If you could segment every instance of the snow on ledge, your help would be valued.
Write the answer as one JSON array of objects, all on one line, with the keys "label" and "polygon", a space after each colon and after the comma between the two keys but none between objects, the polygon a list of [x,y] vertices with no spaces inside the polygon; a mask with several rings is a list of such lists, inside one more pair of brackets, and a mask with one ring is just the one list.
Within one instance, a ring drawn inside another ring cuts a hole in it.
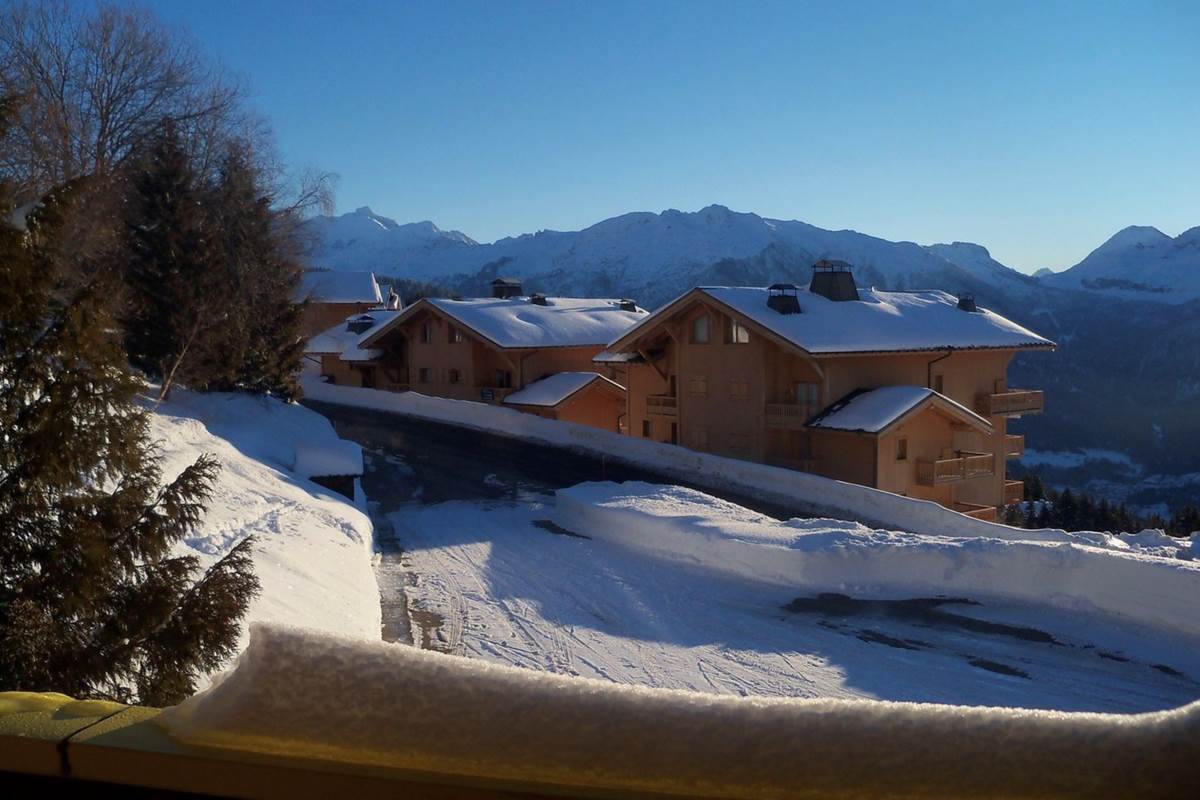
[{"label": "snow on ledge", "polygon": [[555,523],[572,532],[621,545],[655,557],[745,579],[795,588],[797,594],[836,592],[861,597],[893,599],[947,595],[1000,598],[1110,615],[1134,623],[1200,638],[1200,617],[1194,612],[1200,596],[1200,565],[1187,561],[1069,543],[968,538],[953,539],[870,529],[858,524],[818,519],[797,519],[781,522],[691,489],[638,482],[592,482],[556,491]]},{"label": "snow on ledge", "polygon": [[[927,535],[1078,543],[1118,549],[1136,549],[1187,556],[1188,544],[1151,530],[1127,538],[1101,532],[1067,532],[1055,529],[1027,530],[971,518],[931,502],[793,470],[724,457],[572,423],[553,420],[476,402],[430,397],[413,392],[398,393],[326,384],[307,374],[301,378],[307,399],[431,420],[529,441],[559,446],[619,460],[715,490],[731,489],[793,507],[802,507],[813,516],[855,519],[879,528],[904,530]],[[1200,537],[1191,544],[1192,551],[1200,551]]]},{"label": "snow on ledge", "polygon": [[996,797],[1178,796],[1200,778],[1200,702],[1169,711],[1122,715],[851,700],[734,697],[638,687],[537,672],[397,645],[364,642],[290,628],[257,626],[236,667],[211,688],[164,712],[155,720],[183,744],[279,756],[420,771],[459,779],[491,779],[536,789],[536,784],[603,789],[619,793],[647,792],[728,797]]}]

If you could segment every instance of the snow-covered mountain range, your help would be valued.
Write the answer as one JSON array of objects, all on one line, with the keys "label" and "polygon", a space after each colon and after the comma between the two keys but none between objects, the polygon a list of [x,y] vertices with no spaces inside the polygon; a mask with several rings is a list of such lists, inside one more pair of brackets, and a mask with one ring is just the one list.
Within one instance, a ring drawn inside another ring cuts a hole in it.
[{"label": "snow-covered mountain range", "polygon": [[809,265],[818,258],[839,258],[853,264],[861,282],[893,289],[935,287],[955,291],[989,288],[1024,294],[1038,286],[1082,290],[1125,299],[1182,304],[1200,297],[1200,226],[1172,238],[1149,226],[1124,228],[1073,268],[1056,273],[1043,269],[1033,278],[997,262],[982,245],[962,242],[926,245],[891,241],[849,230],[829,231],[802,222],[772,219],[713,205],[697,211],[634,212],[607,219],[579,231],[542,231],[483,244],[458,231],[444,231],[430,221],[400,224],[365,207],[337,217],[318,217],[309,223],[315,244],[310,257],[311,264],[339,270],[368,270],[412,280],[438,283],[467,290],[500,272],[525,279],[533,287],[562,294],[626,293],[649,305],[668,299],[681,285],[730,281],[745,283],[806,278]]},{"label": "snow-covered mountain range", "polygon": [[1172,303],[1183,303],[1200,298],[1200,226],[1194,227],[1173,238],[1153,227],[1131,226],[1118,232],[1078,264],[1062,272],[1041,277],[1047,285],[1063,288],[1083,289],[1130,299],[1141,299]]},{"label": "snow-covered mountain range", "polygon": [[458,231],[442,231],[430,222],[402,225],[364,208],[338,217],[323,217],[311,222],[316,241],[311,264],[341,270],[368,270],[413,280],[442,283],[467,290],[499,273],[520,277],[533,287],[560,294],[620,293],[632,295],[648,306],[669,299],[681,286],[735,280],[740,283],[794,279],[806,281],[811,263],[820,258],[840,258],[853,264],[861,282],[892,288],[941,287],[953,290],[974,290],[979,283],[1030,286],[1033,280],[992,260],[983,246],[959,243],[926,247],[910,242],[894,242],[849,230],[829,231],[798,221],[774,220],[713,205],[696,212],[635,212],[608,219],[577,232],[542,231],[481,245]]},{"label": "snow-covered mountain range", "polygon": [[[341,270],[366,270],[404,280],[467,296],[485,294],[496,275],[521,277],[527,290],[559,295],[629,297],[652,309],[694,285],[766,285],[780,280],[808,284],[812,262],[825,257],[851,262],[859,284],[889,289],[937,288],[952,292],[974,292],[979,302],[1060,343],[1058,353],[1017,357],[1010,373],[1011,383],[1047,390],[1046,414],[1019,421],[1038,450],[1069,454],[1099,450],[1120,452],[1137,464],[1142,476],[1200,473],[1200,275],[1200,227],[1171,238],[1152,228],[1126,228],[1070,270],[1025,275],[993,259],[984,246],[962,242],[926,245],[892,241],[849,230],[829,231],[802,222],[771,219],[714,205],[694,212],[631,213],[608,219],[579,231],[541,231],[482,245],[461,232],[441,230],[431,222],[401,224],[363,208],[341,216],[317,218],[308,224],[314,243],[310,265]],[[1061,480],[1079,485],[1094,478],[1115,478],[1094,464]],[[1165,496],[1155,488],[1143,498],[1131,493],[1131,501],[1150,506]]]}]

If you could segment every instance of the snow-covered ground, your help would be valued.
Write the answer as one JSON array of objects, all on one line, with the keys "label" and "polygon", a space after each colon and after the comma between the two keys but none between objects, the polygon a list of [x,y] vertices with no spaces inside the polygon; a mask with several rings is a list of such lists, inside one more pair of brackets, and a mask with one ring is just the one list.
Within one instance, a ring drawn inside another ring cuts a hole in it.
[{"label": "snow-covered ground", "polygon": [[[1004,598],[928,579],[909,593],[869,592],[861,586],[843,588],[863,602],[816,596],[831,587],[799,574],[792,585],[752,578],[699,541],[689,557],[666,546],[630,546],[639,537],[662,537],[662,532],[613,517],[609,536],[596,527],[574,532],[559,523],[576,524],[585,518],[576,510],[564,514],[551,495],[506,502],[451,502],[403,507],[389,516],[410,574],[407,594],[415,626],[434,649],[538,670],[603,679],[628,684],[755,696],[866,698],[1073,710],[1139,711],[1175,707],[1200,697],[1200,645],[1191,635],[1053,604]],[[836,560],[849,533],[894,540],[892,558],[909,568],[924,553],[929,565],[952,565],[948,541],[936,555],[910,535],[866,531],[851,523],[820,519],[792,526],[826,545],[825,564]],[[748,543],[750,512],[716,501],[675,519],[676,529],[714,521],[703,517],[719,507],[733,536]],[[928,598],[949,594],[979,603],[890,603],[877,598]],[[1165,573],[1177,562],[1155,559]],[[990,541],[993,548],[1012,547],[1010,542]]]},{"label": "snow-covered ground", "polygon": [[250,533],[258,537],[253,565],[262,585],[262,592],[252,604],[244,624],[266,622],[293,624],[327,632],[372,639],[380,638],[379,595],[372,568],[372,524],[365,513],[348,500],[293,473],[298,444],[311,454],[343,446],[327,419],[307,409],[272,399],[236,394],[199,394],[176,388],[170,401],[151,409],[151,435],[160,442],[165,479],[171,479],[203,453],[215,455],[222,467],[200,531],[177,547],[178,553],[196,555],[204,567],[212,564]]}]

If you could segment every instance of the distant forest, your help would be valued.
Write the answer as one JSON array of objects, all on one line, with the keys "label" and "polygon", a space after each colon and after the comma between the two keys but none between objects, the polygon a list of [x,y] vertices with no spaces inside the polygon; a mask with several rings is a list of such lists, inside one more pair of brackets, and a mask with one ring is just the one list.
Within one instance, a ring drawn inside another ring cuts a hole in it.
[{"label": "distant forest", "polygon": [[1168,520],[1157,514],[1142,516],[1130,512],[1124,503],[1114,504],[1105,499],[1098,500],[1086,493],[1072,491],[1069,487],[1060,492],[1052,488],[1046,488],[1038,475],[1027,472],[1024,476],[1024,503],[1008,506],[1003,520],[1006,524],[1027,528],[1057,528],[1069,531],[1098,531],[1135,533],[1145,529],[1160,529],[1171,535],[1183,537],[1200,530],[1200,506],[1186,505],[1174,511]]}]

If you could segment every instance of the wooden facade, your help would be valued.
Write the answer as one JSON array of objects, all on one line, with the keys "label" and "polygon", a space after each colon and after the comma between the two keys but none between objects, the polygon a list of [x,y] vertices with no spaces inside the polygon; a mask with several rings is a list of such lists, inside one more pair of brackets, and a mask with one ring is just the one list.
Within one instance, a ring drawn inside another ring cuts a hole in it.
[{"label": "wooden facade", "polygon": [[[605,356],[628,391],[628,426],[629,434],[716,454],[797,469],[941,503],[974,516],[994,519],[995,511],[1019,493],[1020,485],[1006,477],[1005,460],[1024,448],[1024,441],[1007,433],[1007,416],[1040,411],[1042,393],[1011,390],[1005,377],[1016,348],[947,349],[922,352],[879,352],[825,355],[811,354],[762,324],[713,299],[702,290],[693,290],[611,345]],[[807,425],[822,410],[854,392],[887,386],[929,387],[982,417],[982,424],[958,418],[933,404],[876,433],[824,430]]]},{"label": "wooden facade", "polygon": [[[500,404],[513,393],[542,378],[561,372],[598,372],[612,378],[613,370],[594,364],[593,359],[602,349],[602,344],[584,346],[502,347],[434,305],[420,301],[399,320],[371,339],[368,346],[379,353],[372,361],[349,364],[361,386],[392,391],[412,391],[431,396]],[[588,393],[587,398],[579,398],[567,408],[556,409],[517,407],[521,410],[612,430],[619,430],[625,411],[625,397],[614,399],[610,393]]]}]

